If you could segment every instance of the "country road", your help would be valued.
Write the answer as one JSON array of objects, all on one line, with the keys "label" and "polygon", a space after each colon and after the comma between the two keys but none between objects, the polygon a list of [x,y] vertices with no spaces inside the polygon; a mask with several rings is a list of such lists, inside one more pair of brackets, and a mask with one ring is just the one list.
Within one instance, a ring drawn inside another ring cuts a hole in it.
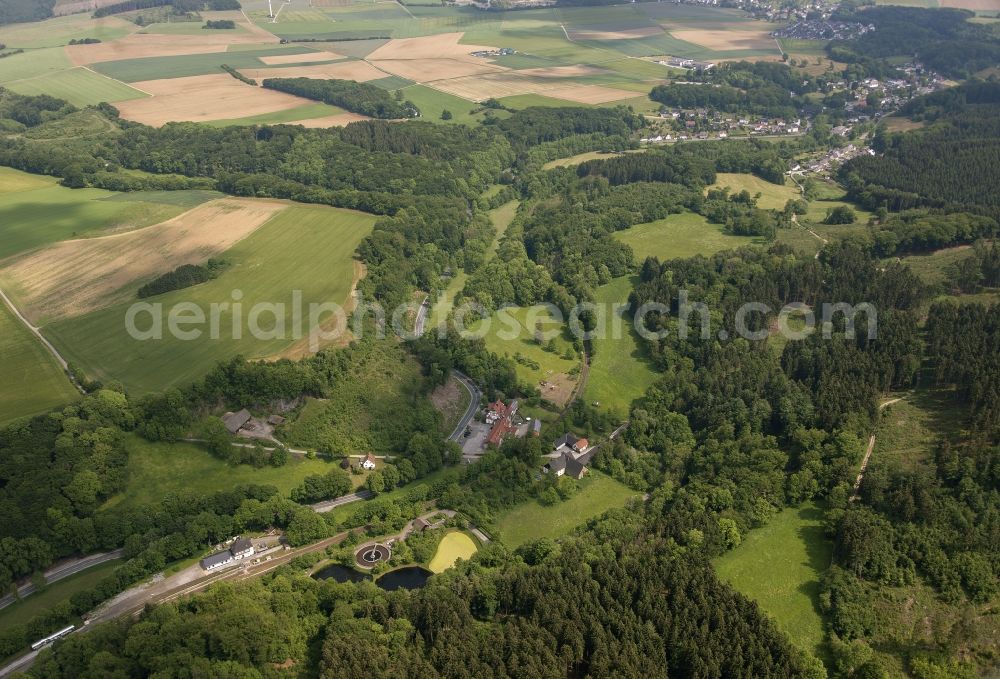
[{"label": "country road", "polygon": [[417,312],[414,325],[414,336],[419,338],[423,336],[425,329],[425,325],[428,312],[430,308],[429,296],[425,296]]},{"label": "country road", "polygon": [[359,501],[362,501],[374,498],[375,494],[371,491],[365,488],[361,488],[356,491],[342,496],[310,505],[311,508],[318,513],[326,513],[340,506]]},{"label": "country road", "polygon": [[[854,483],[852,495],[850,501],[856,501],[859,496],[859,491],[871,456],[874,449],[876,438],[876,434],[873,432],[870,437],[866,451],[858,474]],[[879,405],[878,409],[880,413],[886,407],[902,400],[905,397],[899,397],[885,402]]]},{"label": "country road", "polygon": [[[122,558],[124,554],[124,549],[118,549],[108,552],[92,554],[77,558],[65,560],[51,567],[43,573],[46,583],[51,584],[80,572],[109,561]],[[35,585],[29,582],[18,587],[16,598],[13,593],[0,597],[0,610],[12,604],[19,598],[23,598],[35,592]]]},{"label": "country road", "polygon": [[470,398],[470,403],[465,413],[447,440],[458,442],[462,437],[464,431],[475,415],[481,401],[482,393],[473,380],[463,373],[453,369],[452,373],[456,378],[465,388],[469,392]]},{"label": "country road", "polygon": [[0,297],[20,322],[37,338],[56,360],[74,386],[82,393],[86,393],[83,387],[77,382],[75,378],[68,370],[68,363],[57,350],[42,334],[39,328],[31,324],[26,317],[22,315],[9,297],[0,289]]}]

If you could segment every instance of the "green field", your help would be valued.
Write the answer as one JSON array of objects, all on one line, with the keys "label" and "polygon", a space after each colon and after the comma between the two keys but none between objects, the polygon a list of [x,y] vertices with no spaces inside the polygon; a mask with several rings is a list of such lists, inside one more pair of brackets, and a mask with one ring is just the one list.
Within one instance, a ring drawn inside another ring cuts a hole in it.
[{"label": "green field", "polygon": [[315,103],[301,106],[291,109],[241,118],[210,121],[204,124],[214,127],[223,127],[233,125],[249,125],[272,124],[294,124],[299,121],[336,115],[344,113],[344,109],[322,103]]},{"label": "green field", "polygon": [[662,260],[676,258],[686,258],[698,255],[711,255],[722,250],[736,248],[753,243],[754,239],[750,237],[729,235],[724,233],[721,225],[709,223],[704,216],[693,213],[680,213],[649,223],[637,225],[616,233],[615,237],[632,248],[638,262],[649,256],[656,256]]},{"label": "green field", "polygon": [[0,363],[0,383],[17,387],[0,390],[0,426],[20,417],[38,414],[74,400],[80,396],[54,358],[35,336],[17,319],[6,304],[0,301],[0,355],[3,359]]},{"label": "green field", "polygon": [[717,560],[715,566],[720,578],[756,602],[801,649],[821,656],[824,637],[823,621],[819,611],[820,577],[830,564],[832,545],[824,535],[823,512],[816,504],[807,503],[797,508],[788,508],[779,513],[765,526],[746,535],[741,545]]},{"label": "green field", "polygon": [[256,57],[263,56],[294,54],[306,54],[315,50],[300,46],[290,47],[268,46],[262,48],[225,52],[171,56],[148,57],[98,63],[92,66],[95,71],[126,83],[150,80],[223,73],[220,67],[224,64],[237,68],[262,68],[267,66]]},{"label": "green field", "polygon": [[92,588],[125,562],[121,560],[112,560],[85,570],[72,576],[57,581],[45,587],[42,591],[36,592],[0,610],[0,631],[4,631],[15,625],[22,624],[36,616],[71,598],[73,594]]},{"label": "green field", "polygon": [[450,568],[459,560],[466,560],[475,555],[478,550],[476,542],[466,533],[455,531],[446,534],[439,544],[437,551],[427,567],[434,573],[440,573]]},{"label": "green field", "polygon": [[[412,101],[420,110],[422,119],[438,122],[473,125],[482,120],[483,113],[473,114],[469,112],[476,107],[476,104],[462,98],[421,85],[412,85],[402,89],[405,99]],[[443,110],[449,110],[453,116],[450,121],[442,121],[440,116]]]},{"label": "green field", "polygon": [[[371,231],[376,217],[347,210],[313,206],[294,206],[282,211],[223,255],[231,264],[221,276],[207,283],[146,300],[162,304],[162,319],[177,302],[194,303],[208,319],[213,305],[234,302],[234,291],[240,290],[242,323],[236,322],[238,332],[233,332],[233,307],[226,307],[219,315],[217,339],[211,339],[208,325],[203,325],[201,337],[186,341],[172,335],[164,318],[163,339],[135,340],[125,330],[124,319],[129,304],[123,304],[52,324],[44,329],[66,357],[83,367],[88,374],[104,380],[119,379],[134,393],[144,393],[195,380],[218,361],[240,354],[248,358],[268,357],[283,351],[293,342],[294,322],[289,318],[283,332],[264,333],[259,339],[252,336],[248,324],[252,308],[256,303],[284,304],[289,317],[292,313],[293,291],[301,291],[304,336],[308,334],[309,303],[345,303],[355,274],[353,254],[361,239]],[[261,331],[274,330],[273,314],[264,312],[260,319]],[[152,322],[146,313],[137,327],[148,328]]]},{"label": "green field", "polygon": [[527,542],[543,538],[556,539],[567,534],[590,519],[614,508],[623,507],[629,499],[638,495],[634,490],[591,468],[579,484],[578,492],[568,500],[546,507],[534,499],[516,506],[499,517],[497,524],[503,543],[514,549]]},{"label": "green field", "polygon": [[908,469],[919,469],[924,461],[932,460],[941,440],[957,440],[968,415],[957,402],[952,391],[943,389],[919,389],[905,394],[895,394],[891,398],[904,397],[882,409],[876,433],[876,443],[870,462],[872,468],[885,465],[898,465]]},{"label": "green field", "polygon": [[757,206],[763,209],[783,209],[788,200],[801,198],[798,188],[792,183],[785,185],[777,185],[750,174],[718,173],[715,184],[711,188],[720,188],[729,187],[732,194],[747,190],[752,196],[761,193]]},{"label": "green field", "polygon": [[30,78],[5,83],[5,87],[22,95],[36,95],[45,94],[68,101],[77,106],[84,106],[107,102],[111,103],[147,97],[148,95],[123,83],[85,68],[79,67]]},{"label": "green field", "polygon": [[0,260],[9,256],[62,240],[89,235],[105,230],[122,230],[152,225],[174,217],[193,205],[179,205],[179,197],[197,198],[196,204],[208,199],[206,192],[148,192],[143,195],[150,200],[117,199],[122,195],[99,189],[71,189],[59,186],[54,178],[29,174],[0,166]]},{"label": "green field", "polygon": [[274,485],[284,496],[308,475],[324,473],[335,467],[335,463],[319,459],[291,456],[287,464],[277,468],[268,466],[258,469],[246,464],[233,465],[213,456],[204,448],[196,444],[182,442],[172,443],[147,441],[136,435],[129,435],[125,442],[128,453],[128,480],[124,494],[109,499],[108,504],[135,507],[157,502],[168,494],[186,492],[201,494],[227,490],[242,484]]},{"label": "green field", "polygon": [[66,45],[70,40],[88,37],[107,41],[124,36],[136,30],[136,26],[118,17],[108,17],[96,20],[92,19],[89,13],[85,13],[52,18],[44,21],[15,24],[0,26],[0,41],[10,48],[40,48]]},{"label": "green field", "polygon": [[[584,396],[588,403],[598,403],[600,408],[614,413],[624,420],[628,416],[632,401],[642,396],[658,377],[655,368],[645,355],[639,339],[634,331],[632,314],[624,311],[617,314],[621,321],[620,338],[615,339],[609,322],[609,336],[603,339],[595,338],[592,343],[593,354]],[[626,304],[635,281],[628,277],[622,277],[598,288],[596,292],[596,302],[606,309],[610,320],[612,311],[611,304]]]},{"label": "green field", "polygon": [[0,84],[6,87],[8,83],[60,72],[72,68],[64,49],[60,47],[41,49],[34,49],[0,59]]},{"label": "green field", "polygon": [[[516,362],[516,372],[519,380],[535,386],[542,382],[567,374],[580,364],[579,358],[573,350],[572,343],[566,336],[565,324],[553,316],[545,306],[533,307],[510,307],[499,310],[490,317],[488,330],[485,326],[486,321],[469,324],[469,330],[474,333],[483,333],[487,349],[500,355],[509,357]],[[535,341],[534,334],[536,320],[545,334],[545,343],[541,346]],[[554,335],[551,339],[555,346],[555,352],[547,350],[550,335]],[[569,360],[565,357],[567,350],[574,356]],[[542,398],[546,397],[546,390],[542,388]]]},{"label": "green field", "polygon": [[590,160],[597,160],[613,158],[621,154],[598,151],[590,151],[563,158],[558,159],[545,163],[542,168],[546,170],[561,167],[570,167],[575,166]]},{"label": "green field", "polygon": [[232,29],[205,29],[203,21],[177,21],[171,22],[150,24],[142,28],[138,33],[145,34],[188,35],[244,34],[248,32],[244,26],[238,24]]}]

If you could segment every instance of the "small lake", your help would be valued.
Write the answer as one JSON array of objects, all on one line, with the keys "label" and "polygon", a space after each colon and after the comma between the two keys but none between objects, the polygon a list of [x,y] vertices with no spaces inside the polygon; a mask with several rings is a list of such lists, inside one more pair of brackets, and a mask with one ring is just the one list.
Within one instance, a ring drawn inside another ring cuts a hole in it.
[{"label": "small lake", "polygon": [[323,568],[312,575],[313,578],[318,580],[333,579],[337,582],[359,582],[368,579],[368,575],[339,564],[332,564]]},{"label": "small lake", "polygon": [[410,566],[388,572],[377,579],[376,584],[380,587],[388,591],[393,591],[401,588],[408,589],[415,589],[424,586],[427,580],[432,574],[432,572],[424,568],[417,566]]}]

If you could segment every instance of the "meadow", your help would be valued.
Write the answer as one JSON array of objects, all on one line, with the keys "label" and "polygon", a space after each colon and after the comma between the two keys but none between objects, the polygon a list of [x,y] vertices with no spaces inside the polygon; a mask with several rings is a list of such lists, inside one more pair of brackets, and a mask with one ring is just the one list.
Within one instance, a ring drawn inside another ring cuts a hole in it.
[{"label": "meadow", "polygon": [[221,66],[225,64],[237,69],[250,68],[262,68],[266,66],[258,57],[292,54],[310,54],[313,50],[306,47],[269,45],[250,49],[170,56],[153,56],[95,63],[92,67],[95,71],[125,83],[223,73]]},{"label": "meadow", "polygon": [[577,483],[579,487],[576,493],[567,500],[545,507],[536,500],[530,500],[514,507],[498,518],[497,525],[501,541],[511,549],[531,541],[543,538],[556,539],[569,533],[579,526],[611,509],[624,507],[629,499],[638,495],[634,490],[591,468],[585,477]]},{"label": "meadow", "polygon": [[0,302],[0,355],[3,359],[0,363],[0,383],[7,385],[17,385],[16,389],[0,389],[0,426],[21,417],[39,414],[57,406],[71,402],[79,398],[79,394],[50,353],[40,342],[14,315],[5,303]]},{"label": "meadow", "polygon": [[[231,303],[240,297],[242,306],[227,308],[219,314],[218,339],[211,339],[208,325],[196,340],[184,340],[172,335],[164,324],[163,339],[135,340],[128,335],[123,322],[129,304],[121,304],[46,326],[45,331],[66,357],[80,365],[90,376],[101,379],[119,379],[134,393],[145,393],[194,380],[219,361],[239,354],[249,358],[270,357],[283,351],[293,343],[294,324],[289,321],[283,331],[265,332],[275,328],[272,314],[264,311],[259,320],[263,339],[254,338],[249,331],[250,309],[257,303],[282,305],[291,313],[294,291],[300,291],[306,322],[310,302],[345,304],[357,273],[353,257],[355,248],[374,226],[375,216],[346,210],[313,206],[293,206],[283,211],[222,255],[231,264],[219,277],[207,283],[146,300],[162,304],[163,315],[178,302],[194,303],[208,317],[212,304]],[[232,332],[234,310],[239,309],[242,322],[236,322],[237,332]],[[147,330],[152,322],[148,314],[136,326]]]},{"label": "meadow", "polygon": [[108,500],[107,506],[139,507],[160,501],[164,496],[174,493],[188,493],[201,494],[222,491],[243,484],[271,485],[277,487],[281,494],[286,495],[308,475],[325,473],[336,466],[334,462],[291,455],[285,466],[275,468],[268,466],[258,469],[246,464],[232,465],[214,456],[198,444],[182,442],[149,442],[136,435],[129,435],[126,440],[128,455],[128,482],[123,493]]},{"label": "meadow", "polygon": [[948,268],[966,259],[972,255],[971,247],[963,245],[954,247],[946,248],[927,253],[909,255],[902,257],[901,261],[926,283],[932,285],[937,285],[945,282]]},{"label": "meadow", "polygon": [[5,87],[20,94],[31,96],[45,94],[68,101],[77,106],[93,105],[103,102],[118,102],[135,99],[146,98],[147,94],[116,80],[82,67],[78,67],[6,83]]},{"label": "meadow", "polygon": [[735,248],[753,243],[754,239],[750,237],[725,234],[721,225],[709,223],[704,216],[693,213],[680,213],[652,222],[637,225],[616,233],[615,237],[632,248],[636,259],[639,263],[648,256],[655,256],[662,260],[676,258],[685,258],[701,255],[708,256],[723,250]]},{"label": "meadow", "polygon": [[[646,355],[633,327],[633,314],[624,311],[617,314],[621,324],[620,338],[595,338],[591,344],[593,353],[584,394],[585,401],[613,413],[623,420],[628,416],[632,402],[642,396],[658,377],[655,368]],[[609,333],[611,326],[610,316],[613,304],[627,304],[635,280],[629,277],[622,277],[596,289],[596,302],[609,313]]]},{"label": "meadow", "polygon": [[740,545],[715,561],[715,568],[720,578],[757,603],[791,639],[801,649],[817,655],[823,655],[824,627],[819,607],[820,577],[830,565],[832,546],[824,533],[823,510],[814,503],[807,503],[797,508],[788,508],[779,513],[766,525],[747,534]]},{"label": "meadow", "polygon": [[129,230],[155,224],[180,214],[190,201],[182,200],[186,197],[199,203],[213,195],[205,192],[150,192],[122,199],[123,194],[97,189],[71,189],[60,186],[55,178],[29,174],[0,166],[0,259],[70,238],[94,235],[107,231]]},{"label": "meadow", "polygon": [[215,127],[223,127],[233,125],[295,124],[300,121],[343,114],[344,110],[337,107],[322,103],[313,103],[290,109],[239,118],[208,121],[203,124]]},{"label": "meadow", "polygon": [[437,550],[428,565],[428,569],[435,573],[441,573],[455,565],[456,561],[469,559],[477,553],[478,547],[473,538],[464,532],[454,531],[446,534],[439,544]]},{"label": "meadow", "polygon": [[944,440],[958,440],[967,415],[957,403],[951,390],[921,388],[914,391],[891,396],[895,398],[902,396],[901,400],[885,407],[881,412],[876,432],[876,443],[870,463],[871,468],[898,465],[906,469],[919,469],[926,460],[932,459],[939,444]]},{"label": "meadow", "polygon": [[758,207],[765,209],[782,209],[788,200],[796,199],[801,197],[800,193],[795,184],[777,185],[750,174],[718,173],[716,179],[716,183],[708,188],[729,188],[731,195],[746,190],[753,196],[761,194],[757,202]]}]

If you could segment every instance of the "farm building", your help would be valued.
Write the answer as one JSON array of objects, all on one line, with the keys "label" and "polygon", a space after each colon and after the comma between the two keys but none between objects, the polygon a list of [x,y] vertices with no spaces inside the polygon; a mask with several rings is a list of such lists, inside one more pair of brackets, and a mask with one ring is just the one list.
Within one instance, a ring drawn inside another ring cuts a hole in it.
[{"label": "farm building", "polygon": [[222,418],[224,425],[229,433],[234,435],[248,424],[252,418],[249,410],[243,409],[234,413],[226,413]]}]

